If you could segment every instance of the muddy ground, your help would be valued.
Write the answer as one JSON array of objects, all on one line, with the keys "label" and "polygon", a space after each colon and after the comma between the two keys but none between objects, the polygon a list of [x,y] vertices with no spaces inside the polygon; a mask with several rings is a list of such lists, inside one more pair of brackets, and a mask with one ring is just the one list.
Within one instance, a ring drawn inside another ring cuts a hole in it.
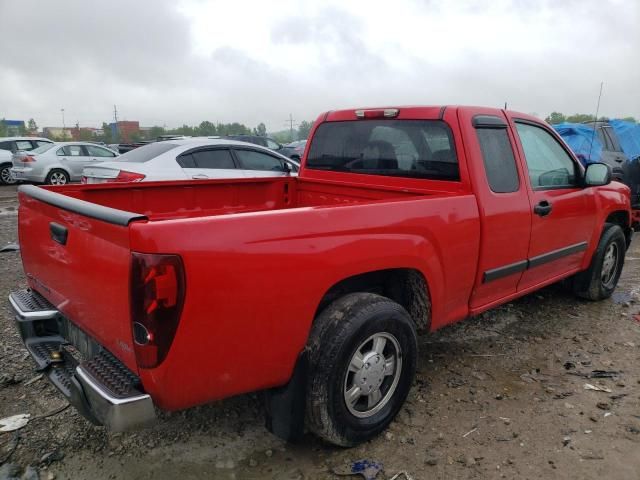
[{"label": "muddy ground", "polygon": [[[328,446],[309,435],[298,445],[287,445],[264,430],[262,408],[258,395],[247,395],[178,413],[162,414],[154,427],[134,433],[112,434],[91,425],[70,408],[46,417],[66,404],[49,382],[37,376],[17,334],[4,299],[0,307],[0,417],[29,412],[33,421],[19,431],[0,435],[0,471],[31,469],[44,479],[173,479],[338,479],[331,471],[363,458],[384,463],[379,479],[387,479],[404,470],[414,479],[455,478],[640,479],[640,323],[632,315],[640,313],[640,241],[636,241],[627,254],[625,270],[614,299],[595,304],[578,300],[556,287],[548,288],[476,318],[421,337],[417,377],[405,407],[386,433],[359,448],[343,449]],[[0,247],[17,239],[14,187],[0,187]],[[0,300],[24,282],[19,253],[0,253]],[[587,378],[597,370],[608,372],[609,378]],[[607,388],[610,392],[586,390],[584,384]]]}]

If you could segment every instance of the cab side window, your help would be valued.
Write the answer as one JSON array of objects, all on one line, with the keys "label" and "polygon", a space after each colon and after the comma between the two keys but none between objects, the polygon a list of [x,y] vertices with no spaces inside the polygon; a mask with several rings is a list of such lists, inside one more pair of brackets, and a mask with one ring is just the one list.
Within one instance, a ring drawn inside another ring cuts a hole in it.
[{"label": "cab side window", "polygon": [[526,123],[517,122],[516,127],[525,156],[532,188],[536,189],[557,188],[569,188],[577,186],[577,166],[570,156],[553,136],[543,128]]}]

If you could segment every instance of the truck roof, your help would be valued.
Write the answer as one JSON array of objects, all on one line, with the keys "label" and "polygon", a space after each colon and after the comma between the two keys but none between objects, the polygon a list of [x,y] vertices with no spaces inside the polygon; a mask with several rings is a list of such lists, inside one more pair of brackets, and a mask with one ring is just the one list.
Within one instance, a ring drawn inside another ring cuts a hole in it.
[{"label": "truck roof", "polygon": [[[330,111],[322,113],[318,118],[324,121],[343,121],[357,118],[355,111],[374,111],[397,110],[399,119],[422,119],[426,118],[443,119],[446,110],[465,110],[482,109],[486,115],[488,107],[464,105],[403,105],[401,106],[386,106],[368,107],[350,108]],[[542,121],[534,116],[520,112],[498,108],[488,109],[494,110],[495,114],[509,113],[523,119],[540,122]]]}]

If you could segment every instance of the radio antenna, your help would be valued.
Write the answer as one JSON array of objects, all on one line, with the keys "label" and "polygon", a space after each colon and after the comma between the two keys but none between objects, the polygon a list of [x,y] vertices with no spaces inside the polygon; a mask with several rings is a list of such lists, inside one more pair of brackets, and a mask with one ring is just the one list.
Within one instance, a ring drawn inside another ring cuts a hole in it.
[{"label": "radio antenna", "polygon": [[592,135],[589,152],[589,161],[591,161],[591,158],[592,148],[596,130],[599,111],[599,108],[601,99],[603,87],[603,82],[601,82],[600,87],[595,116],[593,127]]}]

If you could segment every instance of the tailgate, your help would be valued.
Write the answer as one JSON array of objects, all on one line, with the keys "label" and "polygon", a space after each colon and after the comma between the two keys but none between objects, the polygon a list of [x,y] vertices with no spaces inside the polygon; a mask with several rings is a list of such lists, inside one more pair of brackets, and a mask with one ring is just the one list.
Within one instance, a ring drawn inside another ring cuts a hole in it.
[{"label": "tailgate", "polygon": [[19,238],[24,270],[30,286],[51,302],[64,316],[116,356],[131,370],[137,371],[133,346],[129,304],[129,280],[131,259],[128,224],[135,220],[145,220],[146,217],[83,201],[34,186],[20,186],[19,191]]}]

